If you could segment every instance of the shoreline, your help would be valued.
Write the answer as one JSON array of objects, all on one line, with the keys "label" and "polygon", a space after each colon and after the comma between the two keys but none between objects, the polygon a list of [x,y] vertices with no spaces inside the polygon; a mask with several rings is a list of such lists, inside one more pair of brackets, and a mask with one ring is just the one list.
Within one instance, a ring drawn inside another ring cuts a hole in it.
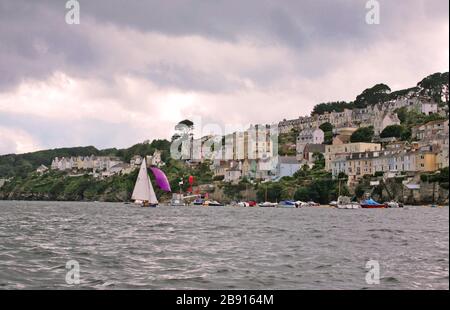
[{"label": "shoreline", "polygon": [[[10,200],[0,199],[0,204],[3,202],[39,202],[46,203],[44,202],[55,203],[103,203],[126,204],[133,204],[133,201],[102,201],[80,200]],[[271,207],[267,208],[257,206],[251,207],[241,207],[239,208],[246,208],[253,209],[251,208],[274,209],[325,209],[329,208],[334,209],[339,209],[332,206],[325,204],[313,207],[290,208],[282,207]],[[412,207],[418,207],[433,208],[431,203],[426,203],[422,204],[410,204],[404,205],[405,208]],[[181,207],[179,208],[188,207],[207,207],[205,206],[197,206],[193,205],[179,206],[172,206],[168,203],[159,203],[159,206],[166,207]],[[233,207],[240,207],[238,205],[229,204],[225,204],[222,206],[209,206],[209,208]],[[433,204],[437,207],[434,208],[444,208],[449,207],[449,205],[441,204]],[[392,209],[392,208],[385,208],[388,209]],[[394,210],[398,208],[393,208]]]}]

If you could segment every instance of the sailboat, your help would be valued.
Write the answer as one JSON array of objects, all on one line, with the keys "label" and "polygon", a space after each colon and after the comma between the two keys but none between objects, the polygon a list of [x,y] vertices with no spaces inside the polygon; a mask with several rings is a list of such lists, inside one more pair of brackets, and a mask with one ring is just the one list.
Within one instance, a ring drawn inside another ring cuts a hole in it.
[{"label": "sailboat", "polygon": [[[131,199],[137,204],[139,204],[143,207],[157,207],[159,202],[158,201],[153,187],[149,176],[147,172],[147,166],[145,158],[144,158],[141,164],[140,168]],[[151,169],[155,177],[157,183],[160,188],[165,191],[169,192],[171,191],[169,183],[164,173],[157,168],[153,167]]]}]

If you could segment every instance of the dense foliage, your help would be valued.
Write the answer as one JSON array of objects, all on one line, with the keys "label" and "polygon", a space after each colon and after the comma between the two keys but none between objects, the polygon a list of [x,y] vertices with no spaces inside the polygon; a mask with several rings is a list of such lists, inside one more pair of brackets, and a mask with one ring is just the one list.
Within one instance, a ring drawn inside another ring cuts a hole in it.
[{"label": "dense foliage", "polygon": [[324,130],[324,144],[330,145],[331,143],[332,145],[333,135],[333,125],[327,121],[320,126],[319,127],[323,132]]},{"label": "dense foliage", "polygon": [[425,78],[420,82],[416,85],[421,88],[421,95],[426,95],[432,97],[436,102],[441,103],[445,102],[448,103],[449,79],[449,71],[444,73],[437,73],[430,75]]},{"label": "dense foliage", "polygon": [[328,112],[342,112],[346,109],[365,108],[370,105],[374,105],[378,103],[398,99],[410,95],[417,95],[428,96],[441,105],[448,104],[449,90],[449,72],[443,73],[435,73],[428,76],[418,83],[417,86],[396,91],[392,91],[388,85],[381,83],[365,90],[352,102],[341,101],[324,103],[317,104],[314,108],[311,114],[314,115],[322,115]]},{"label": "dense foliage", "polygon": [[374,135],[374,130],[372,126],[368,126],[370,127],[361,127],[359,128],[351,135],[350,140],[352,143],[361,142],[365,142],[369,143],[373,141],[372,140]]},{"label": "dense foliage", "polygon": [[378,84],[369,89],[364,90],[361,94],[357,96],[354,103],[357,108],[364,108],[370,105],[374,105],[389,100],[389,94],[392,90],[385,84]]},{"label": "dense foliage", "polygon": [[41,164],[45,165],[49,167],[54,157],[91,156],[89,155],[102,156],[116,156],[125,162],[129,162],[132,156],[137,155],[145,156],[148,155],[152,155],[156,149],[161,150],[162,152],[162,160],[167,161],[170,156],[170,142],[166,140],[155,140],[150,143],[142,143],[136,144],[126,149],[118,149],[112,148],[103,150],[99,150],[92,146],[84,147],[62,148],[40,151],[22,154],[12,154],[0,156],[0,178],[5,177],[5,178],[17,176],[20,177],[25,177],[31,172],[35,171]]},{"label": "dense foliage", "polygon": [[383,138],[396,138],[405,141],[409,140],[411,137],[411,129],[406,127],[402,125],[392,125],[388,126],[381,132],[380,137]]},{"label": "dense foliage", "polygon": [[337,101],[339,102],[334,102],[322,103],[318,104],[314,107],[312,112],[311,115],[323,115],[324,113],[337,112],[343,112],[345,108],[346,109],[351,109],[355,108],[355,104],[351,102],[351,103],[343,101]]}]

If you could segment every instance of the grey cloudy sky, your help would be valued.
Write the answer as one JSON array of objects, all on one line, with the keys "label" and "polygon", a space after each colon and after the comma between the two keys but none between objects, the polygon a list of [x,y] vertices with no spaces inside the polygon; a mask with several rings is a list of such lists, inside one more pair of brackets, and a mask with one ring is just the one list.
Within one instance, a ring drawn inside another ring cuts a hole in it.
[{"label": "grey cloudy sky", "polygon": [[431,73],[449,71],[449,21],[447,0],[419,0],[397,1],[379,0],[381,11],[379,26],[365,23],[366,0],[313,0],[309,1],[245,0],[181,0],[161,1],[79,0],[81,8],[81,22],[78,26],[65,24],[66,0],[0,0],[0,154],[23,152],[54,147],[92,145],[99,147],[126,147],[146,139],[170,138],[175,124],[182,119],[201,115],[204,123],[213,122],[228,124],[268,123],[309,114],[314,104],[337,100],[352,100],[364,89],[382,81],[395,89],[413,86],[421,79]]}]

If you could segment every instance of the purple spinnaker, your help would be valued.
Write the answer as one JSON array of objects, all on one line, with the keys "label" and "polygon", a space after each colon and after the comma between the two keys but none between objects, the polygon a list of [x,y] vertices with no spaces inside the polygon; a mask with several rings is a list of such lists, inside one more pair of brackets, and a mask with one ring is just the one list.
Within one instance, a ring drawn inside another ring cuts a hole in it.
[{"label": "purple spinnaker", "polygon": [[153,167],[149,168],[151,169],[155,177],[157,185],[159,186],[161,190],[168,192],[172,192],[171,191],[170,185],[166,176],[164,173],[164,172],[157,168]]}]

